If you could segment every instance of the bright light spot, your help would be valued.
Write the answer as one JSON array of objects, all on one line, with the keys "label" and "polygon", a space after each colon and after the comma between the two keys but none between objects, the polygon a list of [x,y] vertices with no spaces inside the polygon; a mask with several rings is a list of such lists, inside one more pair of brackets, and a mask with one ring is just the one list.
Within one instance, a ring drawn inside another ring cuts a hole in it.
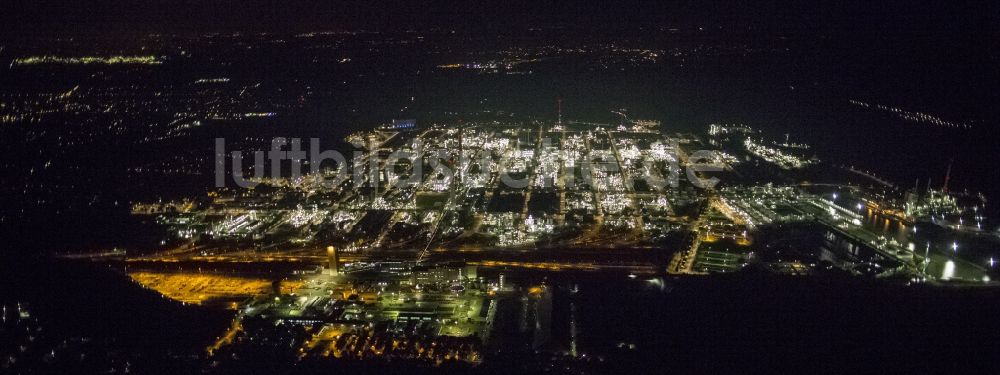
[{"label": "bright light spot", "polygon": [[942,277],[940,277],[944,280],[949,280],[954,277],[955,268],[955,264],[952,260],[948,260],[945,265],[942,273]]}]

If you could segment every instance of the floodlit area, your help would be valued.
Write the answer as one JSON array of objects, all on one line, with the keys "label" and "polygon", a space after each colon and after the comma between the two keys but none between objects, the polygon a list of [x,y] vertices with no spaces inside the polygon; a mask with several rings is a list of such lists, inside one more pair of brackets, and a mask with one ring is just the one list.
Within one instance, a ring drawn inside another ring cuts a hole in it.
[{"label": "floodlit area", "polygon": [[199,304],[212,302],[222,304],[233,303],[255,296],[270,293],[277,287],[280,291],[290,293],[300,288],[301,282],[291,280],[279,281],[277,286],[272,280],[244,277],[232,276],[204,273],[179,273],[133,272],[128,275],[137,283],[147,288],[154,290],[168,298],[186,303]]},{"label": "floodlit area", "polygon": [[330,171],[310,174],[292,181],[272,178],[257,178],[258,188],[240,190],[224,189],[210,194],[208,199],[184,202],[182,211],[173,203],[136,203],[132,212],[137,215],[154,215],[181,240],[206,244],[200,255],[232,253],[218,245],[244,242],[265,243],[270,250],[317,244],[324,238],[332,238],[345,252],[370,254],[388,251],[422,252],[431,249],[496,249],[550,246],[648,244],[677,231],[677,224],[687,219],[674,211],[674,205],[691,206],[704,199],[687,181],[678,178],[685,153],[678,139],[658,131],[658,122],[639,120],[617,126],[583,123],[503,122],[405,127],[382,127],[349,135],[347,141],[360,146],[359,159],[351,161],[359,168],[350,178],[331,184]]},{"label": "floodlit area", "polygon": [[497,293],[502,291],[500,281],[478,277],[475,266],[423,266],[410,262],[373,263],[367,268],[335,275],[320,274],[304,278],[297,289],[262,294],[241,305],[232,326],[240,328],[225,333],[209,350],[210,355],[219,355],[252,344],[252,340],[266,340],[297,332],[303,337],[294,343],[301,358],[370,360],[379,359],[385,360],[400,359],[427,361],[438,364],[449,361],[477,363],[482,360],[482,351],[495,315]]}]

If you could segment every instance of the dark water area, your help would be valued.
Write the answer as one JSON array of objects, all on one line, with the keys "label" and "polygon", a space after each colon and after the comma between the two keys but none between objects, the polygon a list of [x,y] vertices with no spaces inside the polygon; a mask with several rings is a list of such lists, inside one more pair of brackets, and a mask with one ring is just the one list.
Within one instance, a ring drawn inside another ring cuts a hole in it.
[{"label": "dark water area", "polygon": [[[763,368],[786,368],[797,372],[842,373],[846,371],[872,372],[890,368],[902,371],[934,372],[955,369],[986,371],[1000,350],[995,338],[1000,322],[995,318],[1000,311],[1000,303],[995,288],[968,289],[909,287],[835,277],[791,278],[750,272],[707,279],[630,280],[623,275],[550,275],[548,283],[566,286],[558,292],[554,311],[565,310],[566,301],[571,300],[576,304],[579,333],[579,352],[594,356],[605,356],[602,371],[610,373],[659,371],[665,369],[680,371],[708,370],[745,371]],[[553,324],[555,330],[566,330],[567,318],[562,314]],[[577,285],[579,291],[572,295],[568,290],[568,285]]]}]

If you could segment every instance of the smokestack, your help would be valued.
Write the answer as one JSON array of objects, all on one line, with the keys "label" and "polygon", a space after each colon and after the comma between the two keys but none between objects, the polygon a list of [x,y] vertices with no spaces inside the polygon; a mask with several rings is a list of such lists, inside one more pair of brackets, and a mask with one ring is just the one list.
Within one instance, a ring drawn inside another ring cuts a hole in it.
[{"label": "smokestack", "polygon": [[328,273],[333,276],[339,276],[339,256],[335,247],[333,246],[328,246],[326,250],[327,250],[328,260]]},{"label": "smokestack", "polygon": [[948,192],[948,188],[950,177],[950,175],[952,167],[953,159],[951,159],[947,168],[946,174],[942,190],[943,194]]},{"label": "smokestack", "polygon": [[561,105],[562,100],[561,99],[557,99],[557,107],[558,117],[557,124],[560,125],[562,124]]},{"label": "smokestack", "polygon": [[[368,148],[370,152],[369,166],[377,169],[378,165],[377,156],[378,156],[377,145],[374,134],[370,134],[368,137]],[[379,185],[379,174],[377,170],[368,170],[368,176],[372,185],[371,197],[373,203],[378,195]]]},{"label": "smokestack", "polygon": [[281,280],[273,280],[271,286],[272,290],[272,294],[276,296],[280,296],[281,294],[281,287],[280,289],[281,284]]}]

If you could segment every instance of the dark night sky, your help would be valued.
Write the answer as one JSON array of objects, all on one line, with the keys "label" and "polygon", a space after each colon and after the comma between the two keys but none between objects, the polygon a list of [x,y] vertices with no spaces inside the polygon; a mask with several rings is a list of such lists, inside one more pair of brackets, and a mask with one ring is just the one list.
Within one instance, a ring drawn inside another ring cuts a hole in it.
[{"label": "dark night sky", "polygon": [[280,1],[252,0],[134,0],[130,1],[70,0],[14,0],[3,5],[1,31],[26,33],[91,30],[100,31],[182,32],[187,31],[296,31],[316,29],[418,29],[435,27],[493,31],[499,29],[541,26],[554,23],[590,29],[626,27],[640,24],[684,27],[721,26],[735,30],[753,29],[768,32],[807,32],[828,35],[840,33],[882,34],[991,33],[995,36],[1000,20],[997,2],[843,1],[830,2],[670,1],[627,0],[600,3],[560,0],[468,1],[380,1],[302,0]]}]

